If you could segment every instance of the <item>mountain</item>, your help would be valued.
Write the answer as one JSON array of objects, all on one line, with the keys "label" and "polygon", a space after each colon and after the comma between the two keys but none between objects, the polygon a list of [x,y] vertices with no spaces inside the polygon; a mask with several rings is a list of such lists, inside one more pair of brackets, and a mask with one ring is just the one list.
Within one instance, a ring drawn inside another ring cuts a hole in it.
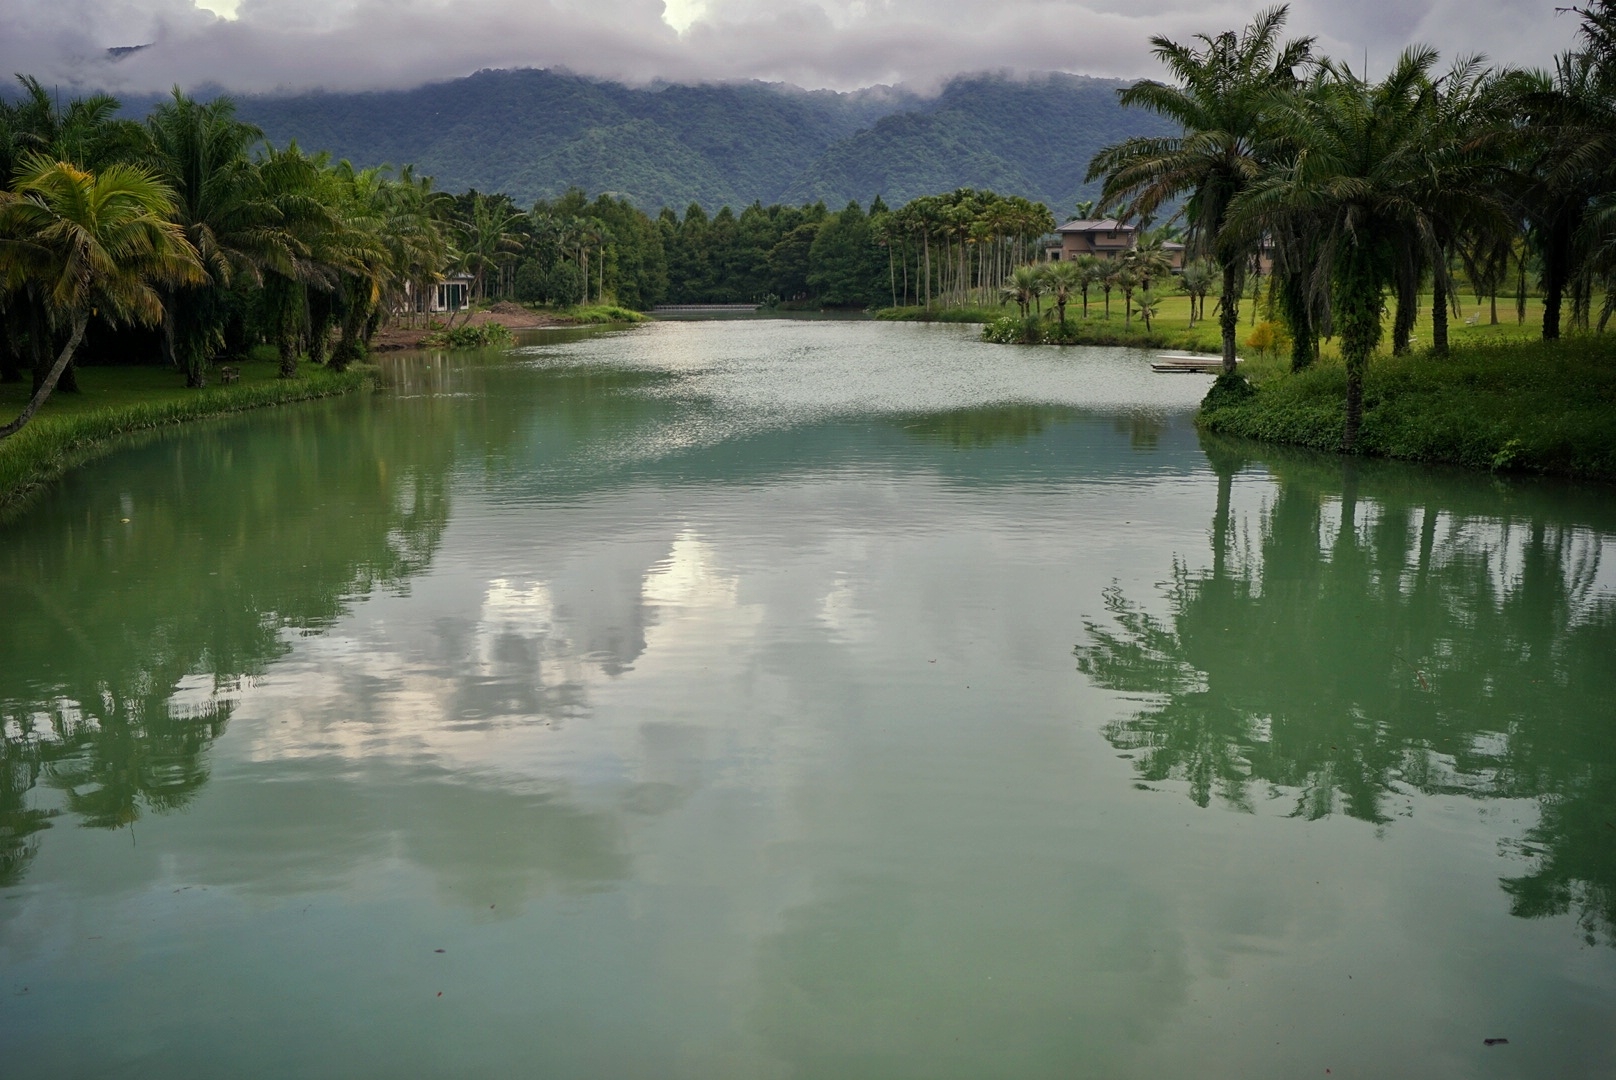
[{"label": "mountain", "polygon": [[1053,73],[1024,80],[989,77],[956,78],[935,99],[879,119],[872,127],[834,145],[782,195],[787,202],[823,200],[834,206],[859,193],[879,193],[894,206],[917,196],[969,186],[1040,199],[1058,212],[1070,209],[1079,198],[1097,195],[1099,186],[1082,183],[1089,161],[1101,147],[1134,135],[1166,135],[1172,127],[1154,115],[1121,108],[1115,98],[1119,82]]},{"label": "mountain", "polygon": [[1101,145],[1128,135],[1164,133],[1160,119],[1117,106],[1114,82],[1060,74],[1021,79],[992,76],[959,77],[930,99],[901,88],[876,87],[850,93],[810,92],[778,84],[742,83],[630,87],[550,70],[492,71],[403,91],[254,96],[239,99],[241,116],[261,126],[272,141],[328,150],[359,165],[413,163],[445,190],[505,191],[522,204],[558,195],[569,187],[625,195],[647,211],[697,202],[708,208],[822,200],[833,208],[880,194],[891,204],[964,185],[1044,200],[1059,212],[1093,189],[1080,183],[1089,158]]}]

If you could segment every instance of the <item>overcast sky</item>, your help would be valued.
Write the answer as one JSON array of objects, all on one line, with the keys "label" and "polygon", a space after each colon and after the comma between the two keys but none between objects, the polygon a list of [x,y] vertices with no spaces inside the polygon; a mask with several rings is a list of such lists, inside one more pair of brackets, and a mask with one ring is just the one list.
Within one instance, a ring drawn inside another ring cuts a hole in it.
[{"label": "overcast sky", "polygon": [[[1155,72],[1146,41],[1153,33],[1180,37],[1242,25],[1259,5],[1218,0],[0,0],[0,67],[58,83],[132,92],[214,84],[238,91],[393,88],[467,74],[481,68],[554,66],[633,83],[754,78],[845,90],[883,82],[929,88],[953,73],[990,70],[1057,70],[1129,78]],[[1410,41],[1433,43],[1445,53],[1484,52],[1495,60],[1541,66],[1569,43],[1575,23],[1554,11],[1569,0],[1300,0],[1292,6],[1292,30],[1318,35],[1327,51],[1379,69]],[[152,47],[113,61],[106,49],[149,43]]]}]

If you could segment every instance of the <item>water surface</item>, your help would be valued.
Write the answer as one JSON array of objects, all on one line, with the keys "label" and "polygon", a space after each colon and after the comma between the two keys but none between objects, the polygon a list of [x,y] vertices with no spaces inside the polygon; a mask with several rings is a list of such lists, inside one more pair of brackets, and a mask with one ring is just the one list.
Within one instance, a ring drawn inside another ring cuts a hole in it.
[{"label": "water surface", "polygon": [[1152,375],[1138,352],[985,347],[966,328],[748,319],[537,335],[511,354],[392,357],[387,394],[271,411],[148,438],[75,476],[0,532],[0,1038],[8,1075],[720,1077],[1605,1076],[1616,1059],[1616,511],[1606,490],[1290,454],[1199,438],[1189,418],[1206,378]]}]

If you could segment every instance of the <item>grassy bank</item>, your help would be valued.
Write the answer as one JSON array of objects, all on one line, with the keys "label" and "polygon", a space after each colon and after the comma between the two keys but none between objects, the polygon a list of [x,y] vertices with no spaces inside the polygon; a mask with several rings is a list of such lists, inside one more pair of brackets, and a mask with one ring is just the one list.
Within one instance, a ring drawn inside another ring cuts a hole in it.
[{"label": "grassy bank", "polygon": [[[263,407],[347,393],[374,385],[375,369],[361,365],[339,374],[305,364],[298,379],[281,380],[275,362],[255,360],[239,364],[240,381],[230,385],[213,385],[201,390],[185,390],[172,370],[153,367],[92,367],[79,370],[80,393],[57,393],[47,401],[36,418],[15,435],[0,442],[0,514],[14,509],[31,495],[67,471],[112,449],[117,437],[127,433]],[[23,406],[29,387],[25,384],[0,385],[0,416],[13,417]]]},{"label": "grassy bank", "polygon": [[[1085,318],[1080,298],[1068,304],[1065,333],[1053,333],[1055,316],[1048,296],[1042,299],[1040,343],[1129,347],[1215,354],[1221,351],[1220,331],[1215,317],[1216,297],[1207,299],[1206,316],[1190,325],[1188,296],[1175,292],[1160,296],[1151,329],[1147,332],[1137,314],[1130,321],[1125,317],[1123,297],[1114,291],[1108,317],[1102,294],[1091,292],[1088,314]],[[1484,342],[1531,341],[1540,337],[1542,309],[1539,297],[1528,298],[1524,321],[1517,322],[1513,298],[1500,305],[1498,324],[1492,324],[1489,304],[1477,305],[1469,296],[1461,298],[1460,314],[1450,317],[1450,341],[1455,345]],[[1014,305],[986,307],[947,308],[897,307],[875,311],[876,319],[990,324],[1005,317],[1018,315]],[[1238,337],[1241,356],[1252,356],[1258,351],[1253,339],[1260,341],[1265,304],[1243,300]],[[1414,349],[1430,346],[1430,296],[1422,296],[1412,338]],[[1338,356],[1336,344],[1328,340],[1320,345],[1324,357]],[[1385,337],[1390,340],[1393,313],[1389,304],[1385,319]]]},{"label": "grassy bank", "polygon": [[560,317],[578,324],[634,323],[649,321],[649,317],[643,313],[616,305],[605,304],[574,307],[560,312]]},{"label": "grassy bank", "polygon": [[[1446,462],[1484,469],[1526,471],[1590,479],[1616,480],[1616,343],[1609,338],[1581,336],[1556,342],[1475,341],[1456,348],[1445,360],[1418,353],[1399,358],[1377,357],[1371,365],[1365,388],[1365,409],[1357,453],[1421,462]],[[1339,362],[1328,360],[1301,374],[1290,374],[1282,361],[1254,358],[1242,369],[1255,388],[1252,394],[1215,389],[1203,405],[1198,421],[1206,431],[1328,451],[1339,450],[1344,423],[1345,370]]]},{"label": "grassy bank", "polygon": [[892,307],[876,310],[872,316],[878,320],[897,321],[960,323],[988,323],[1005,314],[1004,309],[971,307],[953,308],[935,307],[929,310],[920,306]]}]

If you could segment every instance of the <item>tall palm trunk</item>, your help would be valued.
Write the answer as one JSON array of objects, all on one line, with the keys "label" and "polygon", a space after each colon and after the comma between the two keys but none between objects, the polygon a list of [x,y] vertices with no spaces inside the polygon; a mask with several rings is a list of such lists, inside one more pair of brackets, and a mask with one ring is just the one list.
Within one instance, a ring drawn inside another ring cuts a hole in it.
[{"label": "tall palm trunk", "polygon": [[1570,277],[1573,230],[1569,213],[1560,213],[1545,233],[1541,254],[1543,275],[1544,305],[1542,336],[1543,340],[1556,340],[1560,337],[1563,299]]},{"label": "tall palm trunk", "polygon": [[1349,253],[1338,280],[1335,312],[1347,374],[1347,382],[1342,450],[1349,453],[1355,449],[1363,413],[1363,389],[1370,358],[1381,337],[1382,282],[1376,277],[1369,253],[1360,250]]},{"label": "tall palm trunk", "polygon": [[1400,253],[1396,289],[1396,299],[1393,323],[1392,353],[1397,357],[1409,353],[1413,328],[1417,320],[1418,310],[1418,291],[1421,275],[1421,268],[1412,255],[1406,252]]},{"label": "tall palm trunk", "polygon": [[1240,283],[1238,269],[1231,260],[1223,267],[1223,278],[1219,317],[1222,336],[1222,356],[1224,373],[1230,375],[1236,373],[1236,338],[1238,326],[1238,308],[1240,297]]},{"label": "tall palm trunk", "polygon": [[1433,283],[1432,336],[1432,353],[1438,356],[1447,356],[1449,349],[1448,324],[1449,306],[1449,298],[1445,281],[1439,272]]},{"label": "tall palm trunk", "polygon": [[0,428],[0,440],[9,437],[29,422],[43,402],[48,398],[67,369],[78,346],[82,340],[87,326],[87,316],[81,312],[75,316],[71,332],[68,340],[42,382],[20,414],[9,423]]},{"label": "tall palm trunk", "polygon": [[924,302],[925,310],[929,311],[931,307],[931,263],[929,241],[929,231],[923,235],[924,251],[924,292],[925,298]]}]

